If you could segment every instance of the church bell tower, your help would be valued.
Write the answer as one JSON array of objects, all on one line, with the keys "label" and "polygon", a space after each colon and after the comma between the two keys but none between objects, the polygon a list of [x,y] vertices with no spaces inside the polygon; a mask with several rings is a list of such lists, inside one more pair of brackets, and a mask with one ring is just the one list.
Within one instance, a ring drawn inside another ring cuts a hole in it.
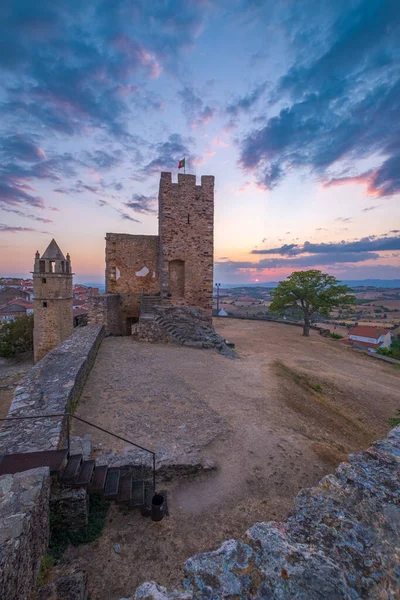
[{"label": "church bell tower", "polygon": [[34,305],[34,363],[38,362],[42,358],[53,348],[71,335],[73,328],[73,294],[72,290],[73,276],[69,253],[65,257],[53,238],[46,250],[42,256],[36,251],[33,275]]}]

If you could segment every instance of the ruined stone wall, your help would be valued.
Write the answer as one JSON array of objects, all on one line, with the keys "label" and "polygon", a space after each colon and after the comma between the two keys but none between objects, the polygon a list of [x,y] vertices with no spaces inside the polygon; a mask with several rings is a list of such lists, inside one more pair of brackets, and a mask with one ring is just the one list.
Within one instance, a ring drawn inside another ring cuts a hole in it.
[{"label": "ruined stone wall", "polygon": [[159,243],[158,236],[106,233],[106,292],[111,293],[159,293],[158,260]]},{"label": "ruined stone wall", "polygon": [[137,293],[126,293],[120,295],[120,323],[121,331],[122,335],[131,335],[131,320],[139,318],[140,312],[141,294]]},{"label": "ruined stone wall", "polygon": [[[200,307],[211,314],[212,308],[213,278],[213,226],[214,204],[214,176],[201,176],[201,186],[196,185],[196,176],[190,175],[178,174],[178,183],[172,183],[171,173],[161,173],[159,193],[160,278],[161,294],[165,297],[172,293],[171,303]],[[184,297],[180,293],[182,277],[184,281]],[[183,261],[184,265],[178,262],[173,261]]]},{"label": "ruined stone wall", "polygon": [[119,294],[102,294],[104,295],[93,296],[89,297],[88,306],[88,325],[104,325],[106,335],[121,335],[122,331],[120,315],[120,298]]},{"label": "ruined stone wall", "polygon": [[376,442],[363,453],[350,455],[349,462],[340,464],[334,475],[325,476],[316,487],[302,490],[296,499],[294,508],[286,522],[258,522],[247,531],[245,541],[231,539],[215,551],[196,555],[186,562],[183,586],[172,592],[152,582],[142,584],[134,596],[135,600],[193,600],[233,598],[284,600],[323,599],[347,600],[360,599],[386,600],[399,598],[399,549],[400,497],[399,462],[400,454],[400,425],[389,433],[386,439]]},{"label": "ruined stone wall", "polygon": [[0,597],[4,600],[25,600],[30,597],[39,571],[42,557],[46,554],[49,536],[49,514],[50,478],[48,466],[12,475],[4,475],[0,477]]},{"label": "ruined stone wall", "polygon": [[70,336],[73,330],[73,310],[72,275],[62,274],[45,273],[41,274],[34,274],[33,278],[35,299],[34,300],[34,359],[36,363],[47,354],[50,350]]},{"label": "ruined stone wall", "polygon": [[88,325],[97,325],[104,324],[106,335],[130,335],[131,331],[131,321],[138,318],[140,314],[140,308],[141,294],[137,293],[125,293],[121,294],[107,294],[91,297],[89,300]]}]

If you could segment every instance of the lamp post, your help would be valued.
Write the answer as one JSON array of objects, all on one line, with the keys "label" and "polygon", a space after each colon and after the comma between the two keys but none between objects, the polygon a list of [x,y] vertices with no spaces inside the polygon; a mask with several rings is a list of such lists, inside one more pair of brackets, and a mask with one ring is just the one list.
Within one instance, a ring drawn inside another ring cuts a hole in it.
[{"label": "lamp post", "polygon": [[217,292],[217,317],[219,313],[219,290],[221,285],[220,283],[216,283],[215,285]]}]

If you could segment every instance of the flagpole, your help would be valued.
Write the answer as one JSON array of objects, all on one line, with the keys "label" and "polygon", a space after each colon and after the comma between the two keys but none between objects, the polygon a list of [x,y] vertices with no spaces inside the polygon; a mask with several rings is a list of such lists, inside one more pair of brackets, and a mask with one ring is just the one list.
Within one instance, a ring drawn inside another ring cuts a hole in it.
[{"label": "flagpole", "polygon": [[185,170],[186,160],[185,158],[184,167],[184,173],[185,175]]}]

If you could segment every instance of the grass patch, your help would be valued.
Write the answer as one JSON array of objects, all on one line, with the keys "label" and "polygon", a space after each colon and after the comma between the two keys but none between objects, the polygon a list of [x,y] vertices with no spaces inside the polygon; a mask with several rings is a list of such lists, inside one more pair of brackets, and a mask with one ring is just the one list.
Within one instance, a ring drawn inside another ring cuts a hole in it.
[{"label": "grass patch", "polygon": [[398,425],[400,425],[400,409],[397,409],[396,414],[399,416],[394,417],[389,419],[388,422],[391,427],[395,427]]},{"label": "grass patch", "polygon": [[59,561],[69,544],[75,546],[92,542],[100,538],[103,530],[110,503],[99,496],[93,494],[90,499],[88,522],[87,527],[77,530],[72,530],[64,526],[60,527],[58,515],[54,513],[50,513],[50,529],[49,556],[55,561]]},{"label": "grass patch", "polygon": [[274,360],[271,366],[280,377],[293,382],[301,388],[307,393],[307,400],[312,398],[320,405],[332,413],[337,416],[337,424],[341,423],[349,427],[355,433],[366,435],[372,441],[374,432],[355,415],[350,415],[344,410],[331,403],[325,398],[323,389],[321,384],[317,382],[311,377],[288,366],[279,360]]},{"label": "grass patch", "polygon": [[303,388],[304,390],[309,391],[315,392],[322,395],[322,387],[320,383],[316,382],[309,376],[305,374],[295,370],[289,367],[279,360],[275,360],[272,364],[273,368],[277,371],[279,375],[288,377],[296,384]]},{"label": "grass patch", "polygon": [[54,565],[54,558],[50,555],[46,555],[46,556],[42,558],[37,579],[37,587],[41,587],[42,586],[46,583],[47,577],[49,571]]}]

